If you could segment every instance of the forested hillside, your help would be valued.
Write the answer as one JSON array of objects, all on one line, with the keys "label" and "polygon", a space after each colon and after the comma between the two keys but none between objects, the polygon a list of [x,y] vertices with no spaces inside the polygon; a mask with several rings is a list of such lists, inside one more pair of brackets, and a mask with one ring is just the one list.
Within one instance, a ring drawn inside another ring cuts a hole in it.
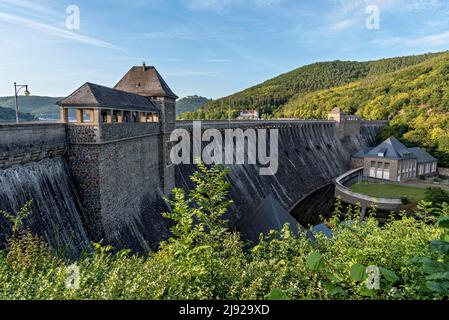
[{"label": "forested hillside", "polygon": [[[16,121],[16,117],[15,110],[8,108],[0,107],[0,122],[12,122]],[[37,119],[32,115],[27,113],[21,113],[20,112],[19,117],[21,121],[32,121]]]},{"label": "forested hillside", "polygon": [[449,52],[397,58],[366,62],[340,62],[318,63],[301,68],[224,99],[210,102],[196,112],[182,115],[183,117],[191,119],[221,119],[229,117],[229,105],[231,109],[231,116],[237,117],[241,109],[251,107],[258,109],[265,118],[290,118],[319,119],[326,118],[328,111],[337,106],[352,114],[357,114],[366,119],[371,120],[390,119],[390,126],[385,129],[381,138],[394,135],[408,145],[418,145],[426,148],[439,159],[442,165],[449,167]]},{"label": "forested hillside", "polygon": [[209,101],[209,99],[207,98],[196,95],[192,96],[190,96],[177,100],[176,105],[176,114],[178,115],[185,112],[191,112],[195,111],[201,107]]},{"label": "forested hillside", "polygon": [[383,138],[394,135],[410,145],[417,144],[430,149],[434,155],[438,157],[444,165],[449,166],[449,54],[447,53],[414,66],[408,67],[401,70],[383,75],[373,76],[342,86],[296,96],[290,102],[275,113],[275,117],[314,118],[324,118],[332,108],[337,106],[350,113],[355,113],[366,119],[373,120],[390,119],[390,127],[384,130]]},{"label": "forested hillside", "polygon": [[240,110],[250,108],[257,109],[262,115],[271,116],[274,110],[281,106],[286,104],[291,99],[299,94],[304,94],[315,91],[344,85],[367,77],[380,76],[406,67],[415,65],[440,55],[442,53],[438,53],[378,60],[379,61],[360,62],[344,61],[322,62],[305,66],[267,81],[261,84],[227,97],[209,102],[204,107],[193,113],[183,114],[182,117],[189,119],[227,119],[229,115],[229,108],[231,108],[231,115],[237,117]]},{"label": "forested hillside", "polygon": [[[29,113],[38,118],[57,119],[59,118],[59,110],[56,102],[63,98],[56,97],[32,96],[27,97],[23,96],[19,96],[19,101],[20,111],[25,113]],[[12,96],[8,97],[0,97],[0,106],[13,109],[15,108],[15,97]]]}]

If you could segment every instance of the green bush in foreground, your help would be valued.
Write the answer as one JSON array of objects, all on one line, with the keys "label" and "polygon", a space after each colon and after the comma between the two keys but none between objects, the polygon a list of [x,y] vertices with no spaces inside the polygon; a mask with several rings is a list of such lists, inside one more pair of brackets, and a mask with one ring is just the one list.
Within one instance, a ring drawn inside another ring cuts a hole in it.
[{"label": "green bush in foreground", "polygon": [[[8,250],[0,252],[0,299],[368,299],[438,299],[447,297],[447,292],[429,287],[429,270],[423,267],[423,261],[441,261],[441,255],[429,250],[429,241],[440,238],[445,234],[442,229],[429,223],[427,205],[419,220],[402,214],[401,219],[389,221],[381,228],[373,217],[360,222],[360,208],[350,208],[346,214],[347,220],[341,223],[338,214],[328,222],[334,233],[332,240],[317,234],[315,243],[308,240],[305,234],[298,236],[286,225],[282,231],[263,236],[258,244],[248,250],[237,233],[226,229],[226,222],[223,217],[231,203],[227,198],[229,186],[225,179],[226,172],[217,167],[209,169],[200,164],[199,171],[191,178],[197,187],[189,194],[179,189],[175,190],[171,201],[172,213],[164,215],[175,221],[172,238],[162,244],[159,251],[146,255],[132,255],[127,251],[113,253],[112,248],[94,244],[94,252],[81,257],[76,263],[79,273],[79,288],[72,287],[73,267],[71,263],[55,256],[40,238],[23,231],[9,241]],[[368,266],[376,266],[380,274],[380,287],[376,290],[367,285],[371,280]],[[445,273],[438,274],[438,282],[443,288]],[[444,214],[444,209],[433,209],[433,213]]]}]

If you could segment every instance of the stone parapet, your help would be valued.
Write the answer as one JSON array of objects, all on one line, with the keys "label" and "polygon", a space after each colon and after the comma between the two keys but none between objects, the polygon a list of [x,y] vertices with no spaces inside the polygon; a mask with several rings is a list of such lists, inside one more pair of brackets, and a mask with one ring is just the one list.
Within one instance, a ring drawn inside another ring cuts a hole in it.
[{"label": "stone parapet", "polygon": [[30,123],[26,124],[0,124],[0,169],[4,169],[16,165],[22,165],[31,162],[40,161],[44,159],[64,155],[67,149],[66,136],[64,125],[56,123]]},{"label": "stone parapet", "polygon": [[98,144],[118,141],[120,140],[136,138],[160,133],[160,123],[114,123],[112,124],[94,124],[90,125],[86,124],[67,124],[67,130],[68,140],[70,144]]}]

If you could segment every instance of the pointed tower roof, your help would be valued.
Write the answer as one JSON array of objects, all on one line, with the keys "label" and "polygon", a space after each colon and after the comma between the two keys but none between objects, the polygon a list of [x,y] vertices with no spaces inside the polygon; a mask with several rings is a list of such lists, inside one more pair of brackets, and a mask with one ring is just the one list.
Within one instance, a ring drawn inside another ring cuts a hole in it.
[{"label": "pointed tower roof", "polygon": [[390,137],[382,143],[367,153],[367,156],[378,157],[393,159],[402,159],[414,157],[414,154],[404,145],[397,139],[394,137]]},{"label": "pointed tower roof", "polygon": [[172,91],[155,67],[151,66],[146,66],[145,63],[141,66],[133,66],[128,72],[117,84],[114,88],[120,90],[149,97],[167,97],[175,99],[179,97]]},{"label": "pointed tower roof", "polygon": [[66,98],[58,102],[57,104],[64,107],[76,107],[80,108],[85,107],[97,108],[101,107],[106,108],[116,108],[124,110],[160,112],[155,104],[149,98],[135,94],[114,89],[87,82]]}]

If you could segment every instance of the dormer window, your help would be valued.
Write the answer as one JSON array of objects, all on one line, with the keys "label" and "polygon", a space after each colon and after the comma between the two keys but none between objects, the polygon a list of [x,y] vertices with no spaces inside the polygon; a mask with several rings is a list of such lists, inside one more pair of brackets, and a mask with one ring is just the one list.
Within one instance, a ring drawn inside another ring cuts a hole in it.
[{"label": "dormer window", "polygon": [[381,149],[380,151],[379,149],[378,156],[379,157],[386,157],[387,151],[387,149]]}]

